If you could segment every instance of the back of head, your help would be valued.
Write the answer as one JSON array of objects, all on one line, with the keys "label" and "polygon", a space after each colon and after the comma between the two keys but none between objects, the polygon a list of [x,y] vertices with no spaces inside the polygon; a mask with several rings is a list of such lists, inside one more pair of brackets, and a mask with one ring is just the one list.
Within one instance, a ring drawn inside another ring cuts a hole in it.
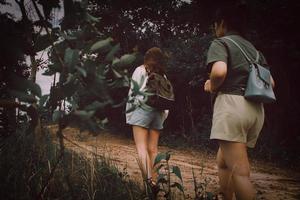
[{"label": "back of head", "polygon": [[247,23],[247,8],[245,3],[238,1],[225,1],[221,3],[220,2],[218,9],[217,9],[214,21],[219,24],[223,19],[226,26],[227,31],[235,31],[241,33],[239,34],[244,34]]},{"label": "back of head", "polygon": [[165,73],[166,63],[167,60],[165,55],[160,48],[156,47],[151,47],[146,53],[144,57],[144,64],[147,70],[147,71],[152,72],[163,74]]}]

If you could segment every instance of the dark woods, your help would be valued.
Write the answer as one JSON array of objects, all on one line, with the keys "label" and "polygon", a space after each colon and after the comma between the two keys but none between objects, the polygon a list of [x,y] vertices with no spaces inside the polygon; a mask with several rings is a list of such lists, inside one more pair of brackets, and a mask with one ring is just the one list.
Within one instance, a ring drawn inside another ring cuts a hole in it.
[{"label": "dark woods", "polygon": [[[212,25],[216,10],[221,6],[233,5],[232,1],[193,1],[189,3],[178,1],[163,2],[159,1],[146,1],[142,4],[136,0],[128,4],[118,1],[107,1],[100,2],[96,1],[94,14],[102,17],[102,29],[107,30],[129,51],[136,48],[143,54],[146,49],[152,46],[160,46],[169,56],[168,74],[174,86],[176,95],[176,106],[167,120],[167,135],[181,136],[197,144],[207,143],[210,129],[211,107],[210,97],[203,92],[203,85],[207,75],[206,68],[204,64],[206,51],[213,37]],[[278,99],[276,103],[266,106],[266,117],[265,126],[257,148],[260,155],[272,159],[278,158],[282,160],[289,159],[296,160],[298,155],[297,146],[300,140],[298,134],[300,130],[298,124],[300,120],[300,104],[298,92],[300,84],[298,77],[299,71],[298,67],[299,59],[299,38],[295,29],[297,22],[297,13],[300,7],[300,3],[296,1],[255,1],[242,1],[233,14],[234,18],[239,18],[242,11],[245,17],[245,23],[243,29],[243,34],[246,38],[254,43],[257,48],[263,52],[269,64],[276,83],[275,91]],[[116,110],[111,117],[118,121],[125,121],[116,114],[121,110]],[[141,58],[133,68],[142,62]],[[285,157],[288,153],[289,158]]]},{"label": "dark woods", "polygon": [[[120,56],[126,52],[136,52],[137,58],[135,62],[129,70],[129,75],[134,68],[143,62],[143,56],[147,48],[154,46],[162,48],[169,57],[167,72],[170,79],[174,86],[177,106],[173,109],[167,122],[166,133],[174,138],[182,137],[197,144],[207,143],[210,129],[211,109],[210,97],[203,90],[203,84],[207,77],[205,62],[205,57],[208,46],[213,38],[212,25],[216,10],[218,6],[224,6],[221,1],[195,1],[188,2],[176,0],[164,1],[153,0],[139,1],[104,0],[102,1],[88,1],[89,10],[92,15],[100,19],[95,25],[99,32],[111,36],[115,43],[120,43],[121,49]],[[247,23],[245,23],[244,32],[245,37],[254,43],[258,49],[262,51],[271,67],[271,71],[276,82],[275,90],[278,101],[274,104],[266,106],[266,121],[262,136],[259,141],[259,152],[267,153],[272,148],[272,152],[268,155],[272,159],[276,158],[285,159],[287,154],[292,159],[297,159],[297,146],[300,141],[299,133],[300,111],[300,97],[298,93],[300,84],[299,75],[300,51],[298,45],[300,44],[297,30],[298,21],[297,17],[300,7],[299,1],[269,0],[249,0],[242,3],[246,4],[247,16]],[[25,55],[32,56],[41,49],[45,48],[46,41],[38,47],[33,29],[33,22],[22,12],[22,20],[16,21],[8,14],[1,11],[0,22],[2,29],[0,36],[1,43],[0,52],[0,60],[1,98],[10,98],[7,88],[10,83],[14,85],[11,74],[16,73],[21,76],[29,77],[29,69],[25,62]],[[64,6],[65,16],[61,24],[61,29],[78,28],[76,22],[78,16],[75,11],[81,8],[71,0],[64,0]],[[124,113],[124,107],[104,109],[113,126],[120,124],[125,125]],[[34,23],[47,24],[47,18],[51,18],[49,9],[60,6],[58,1],[40,1],[43,7],[46,18]],[[5,108],[1,113],[3,122],[13,129],[13,123],[14,113]],[[121,102],[127,94],[127,90],[123,88],[111,94],[115,100]],[[9,133],[2,131],[1,136]],[[2,5],[7,1],[1,0]],[[37,64],[41,68],[42,62]],[[91,101],[87,97],[84,101]],[[92,33],[89,37],[94,37]]]}]

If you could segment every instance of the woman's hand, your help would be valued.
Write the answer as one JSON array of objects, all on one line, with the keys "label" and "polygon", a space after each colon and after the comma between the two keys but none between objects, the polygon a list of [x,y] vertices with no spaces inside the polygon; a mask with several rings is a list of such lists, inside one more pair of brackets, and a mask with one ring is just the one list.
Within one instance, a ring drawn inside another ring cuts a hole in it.
[{"label": "woman's hand", "polygon": [[212,93],[211,86],[211,81],[209,80],[207,80],[204,85],[204,91]]}]

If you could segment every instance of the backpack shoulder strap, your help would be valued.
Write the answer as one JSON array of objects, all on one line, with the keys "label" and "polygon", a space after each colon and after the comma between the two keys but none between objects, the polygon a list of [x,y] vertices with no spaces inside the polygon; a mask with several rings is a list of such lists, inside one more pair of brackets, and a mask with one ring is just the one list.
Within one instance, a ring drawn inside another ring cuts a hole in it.
[{"label": "backpack shoulder strap", "polygon": [[259,61],[260,55],[259,51],[256,50],[256,57],[255,62],[258,63]]}]

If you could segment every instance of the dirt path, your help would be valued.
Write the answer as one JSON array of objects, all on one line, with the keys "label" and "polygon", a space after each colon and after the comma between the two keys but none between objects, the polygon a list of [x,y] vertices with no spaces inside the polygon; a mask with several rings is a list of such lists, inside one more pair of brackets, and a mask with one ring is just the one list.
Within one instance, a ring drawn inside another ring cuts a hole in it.
[{"label": "dirt path", "polygon": [[[68,128],[63,132],[66,136],[80,145],[88,149],[109,157],[116,166],[121,170],[125,168],[132,179],[142,183],[141,174],[136,159],[137,155],[133,141],[127,138],[122,137],[106,133],[102,133],[96,137],[88,136],[84,133],[81,133],[83,139],[78,137],[79,130]],[[277,168],[268,164],[257,163],[252,160],[252,169],[251,179],[255,186],[258,192],[258,199],[279,200],[283,199],[296,200],[300,200],[300,171],[290,171]],[[171,151],[171,157],[170,164],[178,166],[181,170],[183,178],[183,184],[185,189],[185,193],[191,198],[194,197],[194,182],[192,174],[192,168],[193,168],[196,176],[197,182],[203,182],[206,177],[208,180],[208,191],[216,191],[218,186],[217,181],[217,170],[214,156],[190,149],[181,150],[160,146],[159,149],[160,152]],[[78,147],[68,144],[69,147],[81,151]],[[202,176],[201,173],[201,166],[204,166]]]}]

